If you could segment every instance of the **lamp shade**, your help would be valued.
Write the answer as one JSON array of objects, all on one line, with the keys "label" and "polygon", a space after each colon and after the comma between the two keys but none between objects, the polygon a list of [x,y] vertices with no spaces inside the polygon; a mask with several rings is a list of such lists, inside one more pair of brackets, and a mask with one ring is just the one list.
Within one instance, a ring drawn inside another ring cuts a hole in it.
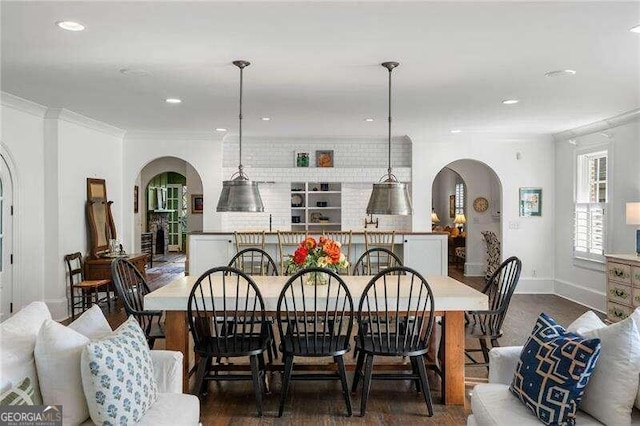
[{"label": "lamp shade", "polygon": [[243,176],[239,176],[232,180],[223,181],[223,186],[217,207],[217,212],[264,212],[264,206],[259,191],[257,182],[248,180]]},{"label": "lamp shade", "polygon": [[466,218],[464,214],[456,214],[454,221],[455,224],[465,224],[466,222]]},{"label": "lamp shade", "polygon": [[432,223],[439,223],[440,221],[439,217],[438,217],[436,212],[434,211],[432,211],[431,218]]},{"label": "lamp shade", "polygon": [[388,179],[383,182],[373,184],[373,189],[366,210],[366,214],[393,215],[412,215],[412,206],[408,191],[408,185],[405,183],[401,183],[391,179]]},{"label": "lamp shade", "polygon": [[634,202],[630,203],[626,203],[626,225],[640,225],[640,202]]}]

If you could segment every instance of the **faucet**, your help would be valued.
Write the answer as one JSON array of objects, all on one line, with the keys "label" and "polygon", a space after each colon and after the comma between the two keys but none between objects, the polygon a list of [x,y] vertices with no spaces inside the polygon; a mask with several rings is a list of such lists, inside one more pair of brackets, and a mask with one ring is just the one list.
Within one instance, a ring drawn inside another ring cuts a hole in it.
[{"label": "faucet", "polygon": [[379,224],[379,218],[373,219],[373,215],[371,213],[368,220],[365,216],[365,223],[364,227],[366,230],[368,226],[371,225],[375,225],[375,228],[378,228]]}]

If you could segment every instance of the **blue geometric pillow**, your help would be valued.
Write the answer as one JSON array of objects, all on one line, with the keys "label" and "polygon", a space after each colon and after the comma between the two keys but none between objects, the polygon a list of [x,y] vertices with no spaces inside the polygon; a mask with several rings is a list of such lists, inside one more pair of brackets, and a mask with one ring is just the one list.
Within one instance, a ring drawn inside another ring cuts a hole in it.
[{"label": "blue geometric pillow", "polygon": [[585,339],[576,334],[567,332],[550,317],[541,312],[531,335],[522,351],[510,389],[546,425],[575,425],[575,415],[580,401],[598,359],[601,347],[600,339]]}]

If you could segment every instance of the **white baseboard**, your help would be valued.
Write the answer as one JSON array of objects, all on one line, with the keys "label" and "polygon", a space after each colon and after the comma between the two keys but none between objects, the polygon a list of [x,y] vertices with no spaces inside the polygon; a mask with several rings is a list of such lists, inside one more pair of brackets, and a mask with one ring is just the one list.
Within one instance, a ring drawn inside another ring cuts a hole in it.
[{"label": "white baseboard", "polygon": [[554,294],[554,280],[550,278],[524,277],[521,277],[517,286],[515,290],[515,294]]},{"label": "white baseboard", "polygon": [[48,307],[50,312],[53,319],[57,321],[61,321],[66,319],[69,317],[68,310],[68,302],[67,298],[59,298],[55,299],[48,299],[44,301]]},{"label": "white baseboard", "polygon": [[486,267],[487,266],[483,263],[474,263],[466,262],[464,266],[464,271],[465,269],[464,275],[467,276],[476,276],[481,277],[485,275]]},{"label": "white baseboard", "polygon": [[591,289],[566,281],[556,279],[554,287],[555,294],[559,296],[579,304],[583,305],[600,312],[606,312],[606,293]]}]

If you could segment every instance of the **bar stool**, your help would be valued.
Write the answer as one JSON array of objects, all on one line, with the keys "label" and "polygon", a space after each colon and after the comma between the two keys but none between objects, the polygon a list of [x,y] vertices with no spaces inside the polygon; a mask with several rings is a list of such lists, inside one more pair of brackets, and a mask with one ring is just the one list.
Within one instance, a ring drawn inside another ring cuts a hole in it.
[{"label": "bar stool", "polygon": [[289,275],[286,269],[285,264],[286,256],[290,253],[285,253],[285,247],[297,247],[300,243],[306,239],[307,235],[306,231],[278,231],[278,239],[280,262],[280,271],[281,275]]},{"label": "bar stool", "polygon": [[385,248],[392,252],[393,252],[394,247],[395,231],[368,231],[364,230],[365,242],[365,251],[375,247]]},{"label": "bar stool", "polygon": [[[110,313],[110,293],[109,286],[112,282],[106,279],[98,280],[84,280],[83,273],[83,267],[82,256],[80,252],[65,255],[64,258],[69,273],[70,293],[70,303],[72,319],[75,320],[75,313],[76,309],[81,309],[81,313],[90,307],[93,295],[93,303],[98,304],[106,301],[108,309]],[[99,296],[99,292],[102,287],[106,287],[106,296],[100,300]]]},{"label": "bar stool", "polygon": [[[352,241],[352,231],[351,230],[347,231],[323,231],[323,236],[330,239],[340,243],[342,250],[346,257],[348,261],[350,261],[350,257]],[[349,268],[343,271],[340,271],[341,274],[349,275],[350,273]]]},{"label": "bar stool", "polygon": [[234,235],[236,246],[236,252],[240,252],[244,248],[250,248],[248,247],[258,248],[264,251],[265,245],[265,231],[249,232],[241,232],[235,231]]}]

